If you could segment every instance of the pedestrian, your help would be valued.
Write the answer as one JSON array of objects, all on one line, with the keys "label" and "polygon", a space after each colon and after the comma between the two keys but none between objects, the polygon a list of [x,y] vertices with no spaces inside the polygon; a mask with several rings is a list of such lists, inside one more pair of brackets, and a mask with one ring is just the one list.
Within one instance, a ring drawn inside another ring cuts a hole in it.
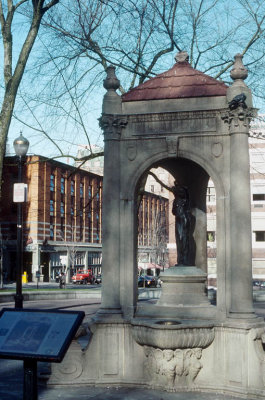
[{"label": "pedestrian", "polygon": [[61,273],[59,277],[59,285],[60,289],[65,289],[66,282],[66,278],[64,272],[61,272]]}]

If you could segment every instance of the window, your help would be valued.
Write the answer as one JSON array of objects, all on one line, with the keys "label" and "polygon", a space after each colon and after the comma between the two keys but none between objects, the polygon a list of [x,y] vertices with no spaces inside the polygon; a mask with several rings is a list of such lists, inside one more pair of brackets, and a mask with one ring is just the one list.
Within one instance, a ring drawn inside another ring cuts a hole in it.
[{"label": "window", "polygon": [[61,194],[64,194],[65,192],[65,180],[62,176],[61,181]]},{"label": "window", "polygon": [[253,232],[255,233],[255,238],[256,242],[265,242],[265,231],[257,231]]},{"label": "window", "polygon": [[84,205],[83,202],[84,204],[83,199],[83,198],[80,198],[80,215],[84,216],[83,215]]},{"label": "window", "polygon": [[80,218],[80,241],[84,240],[83,239],[83,218]]},{"label": "window", "polygon": [[207,241],[210,242],[215,242],[215,231],[207,231]]},{"label": "window", "polygon": [[64,215],[64,207],[65,209],[64,204],[62,201],[61,203],[60,209],[61,217],[65,216]]},{"label": "window", "polygon": [[207,187],[206,200],[208,202],[215,202],[216,198],[216,194],[215,189],[214,187]]},{"label": "window", "polygon": [[54,192],[55,184],[55,176],[52,174],[51,173],[50,180],[50,191]]},{"label": "window", "polygon": [[265,194],[253,194],[253,201],[265,201]]},{"label": "window", "polygon": [[92,196],[92,189],[91,185],[89,185],[88,190],[88,196],[90,200]]},{"label": "window", "polygon": [[150,191],[154,193],[154,185],[151,185],[150,187]]},{"label": "window", "polygon": [[61,218],[60,224],[61,234],[61,239],[64,240],[65,238],[65,231],[64,218]]},{"label": "window", "polygon": [[54,214],[54,201],[52,200],[50,200],[50,215],[53,216]]},{"label": "window", "polygon": [[54,218],[52,217],[50,217],[50,240],[54,240]]},{"label": "window", "polygon": [[72,179],[71,184],[71,190],[70,188],[71,192],[71,196],[74,196],[75,190],[75,183]]},{"label": "window", "polygon": [[83,198],[84,194],[84,187],[83,183],[80,183],[80,198]]}]

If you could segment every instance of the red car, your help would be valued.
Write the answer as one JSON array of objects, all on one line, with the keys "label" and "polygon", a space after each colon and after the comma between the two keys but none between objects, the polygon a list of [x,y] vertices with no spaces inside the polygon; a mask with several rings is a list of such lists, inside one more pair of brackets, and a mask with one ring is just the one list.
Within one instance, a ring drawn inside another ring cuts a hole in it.
[{"label": "red car", "polygon": [[91,270],[81,270],[83,271],[79,271],[74,275],[73,275],[71,279],[73,284],[77,283],[82,284],[89,284],[87,283],[93,284],[95,279],[94,275],[92,274]]}]

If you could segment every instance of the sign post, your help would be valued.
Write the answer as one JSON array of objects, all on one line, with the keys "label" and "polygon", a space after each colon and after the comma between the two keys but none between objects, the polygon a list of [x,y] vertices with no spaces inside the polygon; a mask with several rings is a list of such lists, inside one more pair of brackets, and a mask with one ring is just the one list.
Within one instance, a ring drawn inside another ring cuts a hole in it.
[{"label": "sign post", "polygon": [[39,281],[41,274],[39,270],[36,271],[37,285],[37,290],[38,288]]}]

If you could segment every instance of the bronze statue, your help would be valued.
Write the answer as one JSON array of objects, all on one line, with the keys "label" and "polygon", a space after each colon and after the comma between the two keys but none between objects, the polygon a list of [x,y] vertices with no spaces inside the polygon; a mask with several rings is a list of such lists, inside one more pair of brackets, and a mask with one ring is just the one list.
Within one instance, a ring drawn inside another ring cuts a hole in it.
[{"label": "bronze statue", "polygon": [[174,198],[172,210],[173,215],[175,215],[175,231],[177,250],[177,265],[189,265],[189,260],[188,262],[189,254],[189,241],[191,221],[191,214],[189,196],[188,190],[185,186],[179,185],[176,181],[172,190],[175,198]]}]

